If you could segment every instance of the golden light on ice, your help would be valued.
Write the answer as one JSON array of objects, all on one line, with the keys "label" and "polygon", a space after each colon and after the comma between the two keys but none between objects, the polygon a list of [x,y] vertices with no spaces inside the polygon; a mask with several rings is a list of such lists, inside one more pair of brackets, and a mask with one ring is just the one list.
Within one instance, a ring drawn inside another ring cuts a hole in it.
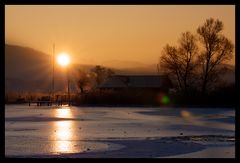
[{"label": "golden light on ice", "polygon": [[[73,137],[73,131],[74,125],[73,127],[73,122],[69,120],[62,120],[60,121],[56,121],[54,126],[55,128],[55,132],[54,137],[56,140],[54,144],[54,152],[59,153],[69,153],[74,152],[74,145],[72,141],[71,141]],[[63,108],[61,109],[56,109],[55,116],[55,117],[60,118],[72,118],[72,114],[70,109],[68,108]]]},{"label": "golden light on ice", "polygon": [[66,53],[60,53],[57,57],[57,61],[59,65],[64,66],[68,65],[70,63],[70,59],[68,54]]}]

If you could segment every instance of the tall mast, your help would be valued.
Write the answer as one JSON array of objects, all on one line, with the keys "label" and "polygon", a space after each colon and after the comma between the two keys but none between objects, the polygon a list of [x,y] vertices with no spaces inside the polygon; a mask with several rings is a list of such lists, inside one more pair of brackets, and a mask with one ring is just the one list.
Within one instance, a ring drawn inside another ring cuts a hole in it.
[{"label": "tall mast", "polygon": [[55,61],[54,63],[55,59],[54,60],[55,56],[55,44],[53,44],[53,52],[52,65],[52,90],[53,102],[54,100],[54,65]]}]

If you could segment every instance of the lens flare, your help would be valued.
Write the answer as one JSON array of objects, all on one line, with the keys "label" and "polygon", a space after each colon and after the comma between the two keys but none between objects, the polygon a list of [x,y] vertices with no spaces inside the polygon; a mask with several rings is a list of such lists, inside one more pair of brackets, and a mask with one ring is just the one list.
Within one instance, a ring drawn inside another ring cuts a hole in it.
[{"label": "lens flare", "polygon": [[158,97],[158,102],[161,104],[165,105],[170,104],[170,97],[168,95],[161,93]]},{"label": "lens flare", "polygon": [[164,104],[169,104],[170,100],[170,98],[168,96],[164,95],[163,97],[162,95],[161,103]]}]

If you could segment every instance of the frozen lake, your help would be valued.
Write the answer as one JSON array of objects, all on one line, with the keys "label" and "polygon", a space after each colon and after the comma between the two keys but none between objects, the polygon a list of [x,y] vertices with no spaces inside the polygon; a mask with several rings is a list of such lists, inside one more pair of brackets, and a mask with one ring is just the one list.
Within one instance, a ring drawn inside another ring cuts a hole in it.
[{"label": "frozen lake", "polygon": [[5,156],[8,157],[103,157],[132,157],[136,158],[147,157],[228,157],[235,157],[235,110],[232,108],[221,109],[213,108],[157,108],[145,108],[137,107],[133,108],[123,107],[85,107],[65,106],[61,107],[17,105],[5,105]]}]

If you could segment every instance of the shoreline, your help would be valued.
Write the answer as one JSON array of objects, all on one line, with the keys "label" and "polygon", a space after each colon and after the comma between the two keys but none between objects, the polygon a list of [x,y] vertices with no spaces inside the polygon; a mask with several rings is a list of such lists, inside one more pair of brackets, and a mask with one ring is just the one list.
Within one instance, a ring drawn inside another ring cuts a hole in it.
[{"label": "shoreline", "polygon": [[[231,109],[235,109],[236,106],[228,106],[210,105],[176,105],[178,106],[172,105],[132,105],[114,104],[73,104],[70,106],[81,107],[107,107],[107,108],[111,107],[115,108],[119,107],[128,108],[137,108],[135,107],[144,108],[177,108],[190,108],[195,109],[193,108],[209,109],[207,108],[216,109],[224,109],[228,108]],[[28,102],[24,103],[5,103],[5,105],[28,105]],[[46,105],[41,105],[44,106],[48,106]],[[33,105],[31,106],[36,106],[34,105]],[[41,107],[40,105],[39,108]],[[55,106],[54,104],[53,106]],[[51,107],[50,105],[49,107]]]}]

